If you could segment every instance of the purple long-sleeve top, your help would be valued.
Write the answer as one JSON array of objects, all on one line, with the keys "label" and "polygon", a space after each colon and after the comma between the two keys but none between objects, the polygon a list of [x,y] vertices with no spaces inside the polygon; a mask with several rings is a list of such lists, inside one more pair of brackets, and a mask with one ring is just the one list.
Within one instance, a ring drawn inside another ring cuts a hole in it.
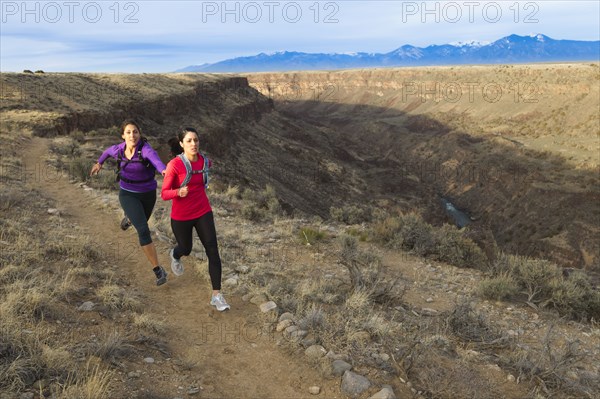
[{"label": "purple long-sleeve top", "polygon": [[[166,168],[166,167],[159,157],[155,150],[145,141],[140,151],[144,160],[147,160],[155,167],[153,168],[146,167],[143,162],[138,162],[138,157],[137,148],[131,160],[135,162],[131,162],[122,154],[120,176],[126,180],[120,179],[120,187],[126,190],[136,192],[146,192],[156,190],[157,183],[154,177],[155,172],[154,168],[161,174]],[[98,159],[98,164],[103,164],[107,158],[111,157],[118,160],[119,153],[124,154],[126,143],[122,143],[114,145],[106,149]],[[129,182],[125,180],[140,181],[135,183]]]}]

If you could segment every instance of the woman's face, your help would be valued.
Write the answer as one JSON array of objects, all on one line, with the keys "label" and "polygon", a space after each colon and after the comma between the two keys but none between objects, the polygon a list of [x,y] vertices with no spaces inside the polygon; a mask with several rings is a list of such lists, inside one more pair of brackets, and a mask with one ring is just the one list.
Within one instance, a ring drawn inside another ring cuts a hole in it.
[{"label": "woman's face", "polygon": [[124,139],[127,144],[128,147],[136,147],[141,137],[141,133],[140,132],[136,126],[132,124],[129,124],[125,126],[125,127],[122,134],[122,138]]},{"label": "woman's face", "polygon": [[196,133],[192,132],[187,132],[183,139],[183,140],[180,144],[186,154],[196,155],[198,152],[199,143],[199,139]]}]

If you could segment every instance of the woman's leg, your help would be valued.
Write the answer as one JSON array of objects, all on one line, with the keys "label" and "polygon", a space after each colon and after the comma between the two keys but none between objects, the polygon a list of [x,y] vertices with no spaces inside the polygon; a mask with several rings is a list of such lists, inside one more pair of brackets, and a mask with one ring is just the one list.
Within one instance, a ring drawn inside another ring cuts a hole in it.
[{"label": "woman's leg", "polygon": [[152,265],[153,268],[159,265],[158,257],[155,245],[152,241],[151,243],[141,247],[148,260]]},{"label": "woman's leg", "polygon": [[173,255],[175,259],[179,259],[183,256],[187,256],[191,253],[193,242],[193,228],[196,220],[186,221],[178,221],[171,219],[171,224],[172,230],[177,242],[177,246],[173,249]]},{"label": "woman's leg", "polygon": [[[141,197],[142,204],[146,221],[148,221],[152,214],[156,201],[156,191],[152,190]],[[152,263],[153,267],[158,266],[159,263],[156,248],[154,243],[150,241],[150,243],[142,247],[149,261]]]},{"label": "woman's leg", "polygon": [[152,214],[154,207],[156,203],[157,195],[155,190],[152,190],[152,191],[145,193],[141,197],[142,204],[144,211],[145,216],[147,221],[149,220]]},{"label": "woman's leg", "polygon": [[213,295],[218,294],[221,288],[222,265],[218,249],[217,236],[214,221],[213,213],[209,212],[198,219],[197,220],[194,226],[203,245],[208,259],[209,273],[213,290]]},{"label": "woman's leg", "polygon": [[159,265],[158,257],[154,243],[152,241],[150,230],[147,221],[150,216],[156,200],[156,192],[152,191],[147,193],[135,193],[124,190],[120,190],[119,195],[119,200],[124,211],[131,223],[135,228],[138,234],[139,243],[143,251],[153,268]]}]

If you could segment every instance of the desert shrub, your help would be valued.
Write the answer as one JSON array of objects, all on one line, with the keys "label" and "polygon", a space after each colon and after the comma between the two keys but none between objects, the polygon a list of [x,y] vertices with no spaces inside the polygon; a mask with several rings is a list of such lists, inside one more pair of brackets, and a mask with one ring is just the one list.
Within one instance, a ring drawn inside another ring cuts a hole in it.
[{"label": "desert shrub", "polygon": [[398,231],[400,227],[400,219],[397,217],[387,217],[377,222],[372,226],[371,233],[373,237],[376,241],[380,242],[388,246],[391,246],[391,243]]},{"label": "desert shrub", "polygon": [[381,242],[388,247],[410,251],[420,256],[430,256],[435,259],[460,267],[466,267],[483,269],[487,264],[487,260],[483,252],[474,241],[465,236],[463,232],[450,225],[445,225],[437,229],[424,221],[418,214],[412,212],[395,217],[386,218],[374,225],[371,232],[375,240]]},{"label": "desert shrub", "polygon": [[499,252],[495,257],[495,259],[491,262],[488,270],[491,274],[491,275],[495,276],[503,274],[507,274],[512,275],[514,270],[513,262],[512,258],[515,256],[507,254],[503,252]]},{"label": "desert shrub", "polygon": [[260,209],[255,205],[250,203],[251,204],[244,204],[241,209],[241,213],[242,217],[254,222],[260,222],[265,220],[267,216],[267,211]]},{"label": "desert shrub", "polygon": [[330,207],[330,215],[333,220],[349,225],[358,224],[365,222],[369,222],[372,218],[370,208],[363,208],[353,205],[338,207]]},{"label": "desert shrub", "polygon": [[75,158],[81,156],[82,152],[80,145],[75,139],[71,138],[62,138],[54,140],[50,145],[49,148],[51,152],[58,155],[70,158]]},{"label": "desert shrub", "polygon": [[[334,307],[305,302],[297,308],[297,325],[310,334],[311,338],[325,347],[337,353],[346,353],[351,356],[354,361],[365,364],[373,361],[372,355],[376,345],[373,341],[384,342],[388,340],[397,333],[395,329],[395,324],[388,321],[385,314],[377,311],[373,304],[369,293],[365,290],[355,290],[350,293],[345,293],[345,298]],[[292,344],[298,345],[302,343],[291,340]]]},{"label": "desert shrub", "polygon": [[517,280],[527,295],[529,302],[539,303],[550,297],[552,290],[551,284],[553,280],[561,277],[561,273],[558,267],[553,263],[546,260],[523,257],[513,257],[513,269],[516,276]]},{"label": "desert shrub", "polygon": [[80,144],[84,144],[86,140],[84,133],[77,129],[70,132],[69,136],[78,143]]},{"label": "desert shrub", "polygon": [[[483,282],[480,288],[480,293],[485,297],[497,299],[507,299],[515,294],[513,290],[513,281],[518,285],[518,293],[526,295],[529,302],[545,307],[551,307],[555,309],[562,315],[577,319],[600,319],[600,291],[592,287],[590,277],[583,270],[576,270],[568,276],[564,276],[560,268],[555,264],[546,260],[499,253],[490,268],[491,277]],[[499,296],[503,292],[508,295]]]},{"label": "desert shrub", "polygon": [[242,199],[244,203],[241,212],[243,217],[255,222],[271,220],[276,217],[282,215],[282,209],[273,186],[267,185],[264,190],[258,191],[254,191],[249,189],[245,189],[242,194]]},{"label": "desert shrub", "polygon": [[233,186],[229,185],[223,194],[227,195],[225,196],[231,200],[238,199],[240,198],[240,191],[239,186],[235,185]]},{"label": "desert shrub", "polygon": [[392,241],[392,247],[401,248],[406,250],[410,250],[421,256],[425,256],[432,253],[435,246],[432,226],[424,221],[417,213],[409,213],[400,216],[399,228]]},{"label": "desert shrub", "polygon": [[348,269],[350,275],[351,285],[355,290],[363,288],[366,283],[363,275],[365,270],[371,268],[370,263],[371,259],[366,258],[364,253],[358,250],[357,240],[353,237],[345,235],[345,236],[340,237],[340,247],[341,247],[339,255],[340,263]]},{"label": "desert shrub", "polygon": [[480,367],[465,361],[452,361],[447,355],[440,353],[434,348],[424,348],[420,354],[418,360],[420,367],[412,372],[410,376],[419,389],[424,391],[424,397],[442,399],[469,398],[488,399],[493,399],[504,396],[501,386],[485,376]]},{"label": "desert shrub", "polygon": [[347,234],[356,237],[359,241],[364,242],[368,241],[369,237],[368,233],[359,229],[352,227],[347,230]]},{"label": "desert shrub", "polygon": [[566,278],[562,277],[556,278],[550,281],[550,292],[548,302],[562,314],[574,318],[593,319],[600,320],[600,291],[594,290],[587,274],[582,271],[575,271]]},{"label": "desert shrub", "polygon": [[89,172],[90,173],[92,163],[88,158],[77,157],[66,164],[69,172],[69,176],[73,179],[84,182],[88,181],[90,178]]},{"label": "desert shrub", "polygon": [[595,397],[593,393],[600,391],[600,382],[597,378],[589,378],[585,369],[582,365],[585,361],[586,356],[585,351],[580,348],[578,341],[568,339],[565,341],[554,334],[552,325],[550,326],[542,339],[541,351],[532,351],[524,347],[518,347],[511,351],[507,351],[499,357],[499,365],[504,368],[513,370],[516,375],[522,380],[536,381],[538,385],[541,381],[546,392],[552,392],[552,397],[579,398],[590,398]]},{"label": "desert shrub", "polygon": [[519,293],[519,287],[517,282],[509,273],[500,275],[484,279],[479,286],[479,293],[485,298],[495,300],[505,300],[513,297]]},{"label": "desert shrub", "polygon": [[485,343],[498,339],[500,335],[485,318],[482,314],[477,312],[470,303],[458,303],[446,318],[446,323],[449,331],[457,337],[466,342]]},{"label": "desert shrub", "polygon": [[110,171],[101,171],[99,174],[88,180],[88,184],[92,187],[98,189],[113,190],[118,190],[119,185],[116,179],[116,175]]},{"label": "desert shrub", "polygon": [[343,292],[341,292],[338,284],[331,282],[333,281],[320,278],[311,278],[307,279],[303,279],[294,290],[289,290],[296,293],[300,300],[304,303],[310,303],[311,305],[318,304],[331,304],[340,303],[343,299]]},{"label": "desert shrub", "polygon": [[308,331],[319,331],[323,329],[325,325],[326,316],[324,312],[320,306],[313,305],[303,313],[302,317],[298,320],[297,325],[302,329]]},{"label": "desert shrub", "polygon": [[12,189],[7,189],[0,192],[0,210],[5,211],[9,211],[13,208],[21,203],[26,197],[23,192]]},{"label": "desert shrub", "polygon": [[464,236],[462,232],[454,227],[449,225],[443,225],[440,229],[436,229],[433,234],[435,259],[446,262],[456,266],[483,269],[486,264],[486,259],[481,249],[470,239]]},{"label": "desert shrub", "polygon": [[339,262],[348,269],[350,276],[352,291],[362,291],[368,294],[372,302],[383,303],[390,305],[400,302],[405,292],[406,288],[403,284],[400,284],[399,277],[393,278],[387,277],[382,266],[381,257],[374,253],[359,250],[356,238],[348,235],[340,236],[340,241]]}]

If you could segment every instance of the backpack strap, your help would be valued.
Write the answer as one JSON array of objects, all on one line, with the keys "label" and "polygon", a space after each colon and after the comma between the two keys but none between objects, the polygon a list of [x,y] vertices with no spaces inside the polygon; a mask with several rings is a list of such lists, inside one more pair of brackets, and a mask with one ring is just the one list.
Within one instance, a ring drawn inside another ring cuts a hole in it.
[{"label": "backpack strap", "polygon": [[209,161],[207,157],[203,154],[201,154],[203,158],[204,162],[204,166],[202,170],[193,170],[191,163],[184,153],[180,153],[182,154],[177,155],[182,161],[186,169],[186,176],[183,181],[180,187],[184,187],[188,184],[191,179],[193,174],[197,174],[202,173],[203,175],[204,187],[206,190],[209,186]]},{"label": "backpack strap", "polygon": [[209,188],[209,160],[203,153],[202,155],[204,162],[204,166],[202,171],[203,175],[204,188],[207,189]]},{"label": "backpack strap", "polygon": [[143,146],[147,143],[147,139],[144,137],[142,137],[139,142],[137,147],[138,161],[148,168],[152,167],[154,169],[154,165],[147,159],[142,156],[142,150]]},{"label": "backpack strap", "polygon": [[[119,151],[117,157],[117,168],[115,172],[116,174],[116,182],[121,180],[127,183],[144,183],[153,180],[154,176],[148,178],[143,180],[134,180],[123,178],[121,175],[121,170],[125,168],[129,163],[135,162],[139,162],[143,164],[146,168],[154,168],[151,162],[147,159],[143,158],[142,153],[142,149],[147,141],[143,136],[137,146],[136,151],[138,158],[137,160],[131,159],[127,159],[124,155],[124,148]],[[121,166],[124,159],[125,165]]]},{"label": "backpack strap", "polygon": [[192,175],[192,168],[191,163],[185,155],[186,154],[182,153],[178,155],[177,155],[182,161],[183,162],[186,169],[186,175],[180,187],[184,187],[188,184],[191,179]]}]

